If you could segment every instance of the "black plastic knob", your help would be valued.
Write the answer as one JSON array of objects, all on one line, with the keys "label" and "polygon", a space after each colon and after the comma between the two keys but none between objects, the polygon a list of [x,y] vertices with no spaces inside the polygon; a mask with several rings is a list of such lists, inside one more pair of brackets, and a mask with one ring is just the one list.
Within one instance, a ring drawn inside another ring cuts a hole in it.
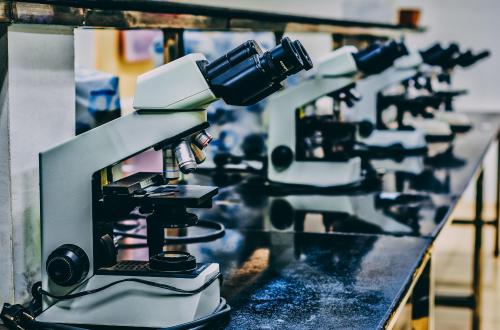
[{"label": "black plastic knob", "polygon": [[86,278],[90,266],[88,257],[84,251],[84,250],[77,246],[72,244],[64,244],[59,247],[50,254],[46,262],[46,270],[50,279],[55,283],[61,286],[71,286],[77,284]]},{"label": "black plastic knob", "polygon": [[191,271],[196,269],[196,258],[192,255],[186,252],[178,251],[166,251],[157,254],[150,258],[149,267],[153,270],[161,271],[178,272]]},{"label": "black plastic knob", "polygon": [[293,160],[294,156],[293,152],[289,147],[285,146],[282,145],[277,147],[272,151],[271,156],[271,160],[273,165],[278,168],[286,168],[290,166]]},{"label": "black plastic knob", "polygon": [[275,229],[284,230],[292,226],[294,221],[294,211],[292,205],[287,201],[283,199],[278,199],[273,201],[270,210],[270,220]]},{"label": "black plastic knob", "polygon": [[369,137],[372,133],[374,129],[374,124],[369,121],[365,120],[358,122],[358,132],[361,137],[365,138]]}]

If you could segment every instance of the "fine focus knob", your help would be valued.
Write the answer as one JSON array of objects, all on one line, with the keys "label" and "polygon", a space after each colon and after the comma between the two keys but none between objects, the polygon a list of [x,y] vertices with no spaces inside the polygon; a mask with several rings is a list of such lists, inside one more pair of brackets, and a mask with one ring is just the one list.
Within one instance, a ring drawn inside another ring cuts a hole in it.
[{"label": "fine focus knob", "polygon": [[50,254],[46,263],[46,270],[50,279],[55,283],[61,286],[72,286],[82,281],[87,276],[89,269],[89,260],[84,250],[75,245],[69,244],[64,244],[59,247]]},{"label": "fine focus knob", "polygon": [[165,251],[155,255],[150,258],[149,267],[154,270],[163,271],[176,272],[191,271],[196,269],[196,258],[192,255],[186,252],[178,251]]},{"label": "fine focus knob", "polygon": [[271,158],[272,163],[275,167],[280,168],[286,168],[290,166],[293,160],[294,154],[293,156],[293,152],[289,147],[281,145],[277,147],[272,151]]}]

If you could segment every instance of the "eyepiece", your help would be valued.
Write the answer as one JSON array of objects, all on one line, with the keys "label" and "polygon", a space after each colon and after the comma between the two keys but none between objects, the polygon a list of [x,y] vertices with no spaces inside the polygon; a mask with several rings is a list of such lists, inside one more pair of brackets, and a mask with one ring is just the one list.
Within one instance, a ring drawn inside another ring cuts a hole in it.
[{"label": "eyepiece", "polygon": [[216,76],[216,75],[249,58],[254,55],[262,54],[262,50],[255,40],[249,40],[224,55],[215,60],[206,66],[206,73],[209,78]]},{"label": "eyepiece", "polygon": [[468,50],[460,55],[457,59],[458,66],[459,65],[463,67],[468,67],[472,65],[481,60],[490,56],[490,52],[487,50],[482,51],[476,54],[473,54],[471,50]]},{"label": "eyepiece", "polygon": [[[310,57],[302,44],[299,40],[295,40],[294,42],[293,40],[293,45],[296,51],[299,55],[302,60],[303,64],[303,69],[307,71],[311,69],[312,69],[313,65],[312,61]],[[299,72],[300,70],[296,71]]]},{"label": "eyepiece", "polygon": [[300,71],[303,67],[303,63],[302,59],[291,40],[287,37],[282,39],[280,44],[276,46],[267,53],[270,58],[272,62],[272,66],[269,68],[275,67],[282,74],[287,74],[291,72],[296,72]]},{"label": "eyepiece", "polygon": [[216,96],[221,98],[230,105],[248,105],[256,103],[282,87],[280,83],[289,76],[303,70],[312,68],[312,62],[307,52],[299,41],[293,41],[286,37],[279,44],[269,51],[262,53],[254,41],[247,42],[211,63],[201,68],[212,90]]},{"label": "eyepiece", "polygon": [[435,57],[443,51],[443,49],[440,43],[436,43],[432,45],[432,46],[425,50],[420,51],[420,54],[424,62],[430,64],[434,61],[433,58]]},{"label": "eyepiece", "polygon": [[446,48],[442,48],[440,44],[436,44],[428,49],[420,52],[422,58],[425,63],[430,65],[439,66],[446,68],[451,67],[456,64],[456,55],[459,51],[459,47],[456,43],[452,43]]},{"label": "eyepiece", "polygon": [[385,44],[380,45],[380,44],[371,45],[366,49],[359,52],[353,55],[357,65],[358,69],[367,75],[380,73],[381,72],[393,65],[394,61],[398,58],[403,56],[408,55],[408,51],[404,43],[393,40]]}]

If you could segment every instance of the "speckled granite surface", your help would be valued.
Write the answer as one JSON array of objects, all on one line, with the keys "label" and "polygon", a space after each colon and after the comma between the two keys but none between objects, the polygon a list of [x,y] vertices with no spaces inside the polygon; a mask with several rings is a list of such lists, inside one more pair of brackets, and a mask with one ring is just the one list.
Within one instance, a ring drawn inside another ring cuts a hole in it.
[{"label": "speckled granite surface", "polygon": [[[218,262],[224,279],[221,293],[232,307],[230,320],[219,323],[217,328],[242,329],[374,329],[383,327],[403,298],[416,270],[432,240],[413,237],[396,237],[385,235],[359,235],[227,230],[224,237],[212,242],[186,245],[187,251],[196,256],[199,262]],[[147,259],[145,248],[121,251],[134,259]]]}]

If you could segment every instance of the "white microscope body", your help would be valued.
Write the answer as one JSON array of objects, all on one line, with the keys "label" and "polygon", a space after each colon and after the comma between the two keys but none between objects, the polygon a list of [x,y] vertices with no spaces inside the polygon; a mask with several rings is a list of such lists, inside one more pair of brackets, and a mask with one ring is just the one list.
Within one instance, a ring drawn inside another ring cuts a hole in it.
[{"label": "white microscope body", "polygon": [[[215,263],[197,264],[187,274],[153,267],[150,245],[150,261],[132,261],[133,267],[126,261],[114,261],[104,267],[99,260],[108,251],[102,249],[103,237],[96,236],[97,223],[109,215],[102,210],[106,200],[102,199],[103,187],[102,170],[110,166],[151,148],[164,150],[175,144],[182,143],[207,127],[205,107],[220,98],[233,105],[243,105],[258,101],[281,87],[281,82],[288,76],[312,65],[300,42],[284,38],[278,46],[264,54],[254,41],[247,42],[210,64],[202,54],[190,54],[142,75],[138,78],[134,106],[137,111],[96,128],[40,154],[41,210],[42,232],[42,276],[43,312],[35,318],[37,322],[121,327],[161,328],[185,324],[210,316],[218,311],[221,303],[219,265]],[[131,194],[144,200],[153,184],[150,180],[140,181],[139,190],[134,190]],[[217,192],[216,187],[182,186],[204,191],[203,204]],[[165,182],[159,188],[171,189],[175,196],[186,188],[178,188]],[[167,211],[178,206],[171,201],[165,201]],[[161,229],[159,250],[163,251],[164,233]],[[111,285],[97,293],[84,293]],[[165,286],[185,290],[179,294]],[[111,236],[111,249],[115,245]],[[178,161],[178,167],[182,170],[182,164]],[[185,227],[189,224],[173,224]],[[158,285],[146,285],[144,281]]]},{"label": "white microscope body", "polygon": [[[297,161],[296,157],[297,151],[297,133],[296,112],[298,108],[340,89],[355,83],[355,74],[359,71],[352,54],[358,52],[354,46],[345,46],[331,53],[319,63],[317,71],[311,79],[306,80],[295,86],[283,90],[269,98],[266,110],[269,117],[268,160],[268,177],[271,181],[289,184],[320,186],[339,186],[353,183],[362,180],[361,161],[360,157],[354,157],[345,162],[317,161]],[[291,152],[288,166],[280,166],[273,160],[276,156],[276,148]]]},{"label": "white microscope body", "polygon": [[[347,155],[334,160],[323,156],[314,159],[298,156],[299,152],[298,128],[300,112],[300,108],[313,104],[317,107],[324,97],[346,89],[350,89],[360,77],[371,80],[370,74],[378,74],[393,64],[394,60],[407,52],[406,48],[403,44],[396,41],[392,41],[385,44],[373,44],[360,52],[354,46],[345,46],[329,54],[319,62],[317,71],[313,77],[293,87],[286,89],[270,98],[267,107],[267,111],[269,118],[268,161],[268,180],[279,183],[325,187],[336,187],[360,184],[363,179],[362,167],[360,158]],[[359,132],[363,129],[355,127],[357,123],[352,123],[348,120],[342,120],[342,123],[349,124],[353,130]],[[348,98],[354,96],[350,91],[345,91]],[[356,137],[355,131],[351,137],[354,145]],[[330,110],[332,119],[334,117],[333,105]],[[332,153],[339,153],[336,148]],[[365,119],[361,117],[359,122]]]},{"label": "white microscope body", "polygon": [[[125,275],[97,275],[94,260],[96,254],[93,238],[93,223],[92,178],[93,174],[109,165],[127,158],[160,142],[176,136],[186,136],[202,129],[206,119],[206,111],[202,108],[217,99],[195,63],[206,58],[200,54],[191,54],[139,77],[134,107],[138,111],[98,127],[52,149],[40,154],[42,219],[42,259],[45,266],[53,251],[66,244],[76,245],[86,255],[89,267],[81,280],[72,285],[57,285],[48,274],[47,267],[42,267],[42,286],[44,290],[59,296],[98,288],[110,283],[130,277]],[[68,301],[44,297],[44,312],[37,317],[37,321],[81,325],[91,324],[109,326],[162,327],[185,323],[210,314],[216,309],[220,299],[219,284],[216,280],[209,288],[198,294],[189,296],[169,297],[155,288],[136,283],[120,284],[102,292]],[[187,289],[193,289],[202,285],[219,272],[219,264],[211,264],[196,277],[183,279],[173,277],[141,276],[139,278]],[[185,79],[178,79],[178,73]],[[145,109],[148,113],[139,113]]]},{"label": "white microscope body", "polygon": [[388,69],[381,74],[368,77],[358,82],[356,87],[364,97],[350,109],[349,119],[356,121],[367,120],[374,124],[376,129],[367,137],[359,137],[359,141],[370,147],[383,148],[388,148],[397,145],[407,151],[416,152],[422,152],[426,150],[427,146],[424,132],[418,129],[412,130],[382,129],[378,129],[380,122],[377,106],[379,94],[385,90],[404,81],[412,78],[417,74],[422,62],[421,58],[417,53],[397,59],[394,66]]}]

